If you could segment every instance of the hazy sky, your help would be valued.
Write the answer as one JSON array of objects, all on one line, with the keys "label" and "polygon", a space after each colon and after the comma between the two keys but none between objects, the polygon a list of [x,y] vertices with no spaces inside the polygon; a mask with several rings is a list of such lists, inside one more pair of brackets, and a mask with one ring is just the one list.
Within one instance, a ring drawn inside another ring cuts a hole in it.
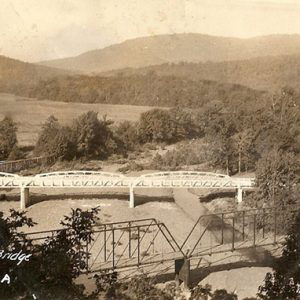
[{"label": "hazy sky", "polygon": [[132,38],[157,34],[191,32],[201,33],[221,36],[248,37],[278,33],[300,33],[300,0],[283,0],[0,0],[0,54],[28,61],[35,61],[73,56],[92,49],[100,48]]}]

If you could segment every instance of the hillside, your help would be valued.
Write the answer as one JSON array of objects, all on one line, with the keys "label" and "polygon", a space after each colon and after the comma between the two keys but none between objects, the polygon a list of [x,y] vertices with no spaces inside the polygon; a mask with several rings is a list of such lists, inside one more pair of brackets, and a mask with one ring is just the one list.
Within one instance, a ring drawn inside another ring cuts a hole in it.
[{"label": "hillside", "polygon": [[179,105],[185,107],[190,107],[197,108],[211,101],[220,101],[226,103],[243,103],[247,106],[252,106],[254,102],[266,94],[243,86],[204,80],[197,81],[182,77],[165,75],[166,76],[159,76],[152,72],[143,75],[139,74],[135,75],[124,76],[120,75],[108,77],[98,76],[67,76],[56,79],[42,80],[29,92],[28,96],[40,99],[47,99],[56,101],[73,102],[99,103],[118,104],[141,105],[169,107]]},{"label": "hillside", "polygon": [[37,83],[41,79],[46,79],[57,76],[65,75],[71,72],[61,70],[54,68],[27,63],[0,55],[0,91],[10,92],[15,92],[16,89],[21,89],[28,88],[32,86]]},{"label": "hillside", "polygon": [[176,64],[165,64],[136,69],[131,68],[115,71],[103,73],[103,75],[109,76],[119,74],[127,75],[140,74],[146,74],[149,72],[154,72],[161,76],[181,76],[185,78],[189,78],[195,80],[210,80],[228,83],[238,84],[250,87],[255,89],[266,90],[273,92],[278,90],[286,85],[290,86],[300,92],[300,53],[299,55],[258,57],[246,60],[212,63],[214,62],[198,63],[191,63],[183,62]]},{"label": "hillside", "polygon": [[137,68],[166,63],[175,63],[183,61],[188,62],[204,62],[208,61],[215,62],[249,59],[255,57],[266,56],[287,55],[300,54],[300,35],[272,35],[245,39],[218,37],[199,34],[175,34],[171,35],[162,35],[139,38],[127,41],[101,49],[87,52],[76,57],[40,62],[44,65],[70,70],[75,70],[87,73],[95,73],[125,68]]}]

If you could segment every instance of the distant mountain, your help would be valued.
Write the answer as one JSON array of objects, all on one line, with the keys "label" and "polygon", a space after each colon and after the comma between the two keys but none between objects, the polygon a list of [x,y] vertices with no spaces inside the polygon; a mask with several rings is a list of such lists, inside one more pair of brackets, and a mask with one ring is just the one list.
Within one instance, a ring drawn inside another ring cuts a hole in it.
[{"label": "distant mountain", "polygon": [[215,62],[250,59],[255,57],[266,56],[289,55],[300,54],[300,35],[274,35],[258,37],[246,39],[219,37],[192,33],[190,34],[184,34],[162,35],[132,39],[125,42],[101,49],[87,52],[75,57],[42,62],[39,64],[70,70],[75,70],[86,73],[94,73],[125,68],[137,68],[166,63],[191,62],[195,63],[208,61]]},{"label": "distant mountain", "polygon": [[10,92],[14,92],[17,87],[19,89],[24,88],[28,88],[33,85],[37,83],[41,79],[46,79],[70,73],[70,72],[65,71],[54,68],[27,63],[0,55],[0,91]]},{"label": "distant mountain", "polygon": [[172,63],[146,67],[137,69],[129,68],[121,70],[102,73],[102,75],[110,76],[119,74],[128,75],[138,74],[142,75],[150,72],[154,72],[158,75],[163,76],[179,76],[195,80],[211,80],[225,83],[238,84],[256,89],[265,90],[273,92],[287,85],[300,92],[300,54],[298,55],[272,56],[253,58],[252,59],[226,62],[186,63],[182,62],[176,64]]}]

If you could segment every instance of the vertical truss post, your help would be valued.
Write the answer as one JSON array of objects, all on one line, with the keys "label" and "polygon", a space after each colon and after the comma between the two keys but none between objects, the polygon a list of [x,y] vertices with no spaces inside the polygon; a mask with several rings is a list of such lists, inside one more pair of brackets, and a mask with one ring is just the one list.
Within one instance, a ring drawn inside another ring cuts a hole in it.
[{"label": "vertical truss post", "polygon": [[88,244],[88,241],[86,241],[86,272],[88,275],[89,269],[88,265],[89,259]]},{"label": "vertical truss post", "polygon": [[245,239],[245,211],[243,211],[242,214],[242,238],[244,242]]},{"label": "vertical truss post", "polygon": [[131,258],[131,222],[128,222],[128,233],[129,235],[128,239],[129,237],[128,248],[129,254],[129,258]]},{"label": "vertical truss post", "polygon": [[276,210],[274,207],[274,243],[276,243],[277,228],[277,217]]},{"label": "vertical truss post", "polygon": [[265,209],[263,209],[262,212],[263,212],[262,219],[262,233],[264,239],[265,237]]},{"label": "vertical truss post", "polygon": [[256,242],[256,214],[254,214],[253,217],[253,246],[255,246]]},{"label": "vertical truss post", "polygon": [[224,241],[224,213],[222,213],[221,218],[222,223],[221,232],[221,245],[223,245]]},{"label": "vertical truss post", "polygon": [[107,252],[106,254],[107,250],[107,229],[105,224],[104,227],[104,260],[106,263],[107,259]]},{"label": "vertical truss post", "polygon": [[137,249],[138,257],[138,265],[140,265],[140,225],[139,227],[138,225],[137,230],[138,234],[137,232],[138,237],[137,241],[138,245]]},{"label": "vertical truss post", "polygon": [[115,269],[115,230],[113,227],[112,232],[112,259],[113,269]]},{"label": "vertical truss post", "polygon": [[235,216],[233,216],[232,223],[232,250],[233,252],[235,248],[234,243],[235,245]]}]

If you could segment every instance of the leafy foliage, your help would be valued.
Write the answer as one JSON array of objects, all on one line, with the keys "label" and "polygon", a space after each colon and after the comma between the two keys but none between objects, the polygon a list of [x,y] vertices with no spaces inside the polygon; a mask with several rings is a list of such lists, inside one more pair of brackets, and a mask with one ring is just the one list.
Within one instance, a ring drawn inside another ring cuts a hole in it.
[{"label": "leafy foliage", "polygon": [[73,144],[71,129],[68,127],[61,126],[57,119],[53,116],[50,116],[42,127],[42,130],[40,134],[34,150],[36,155],[53,156],[57,158],[66,159],[71,159],[75,156],[74,147],[74,142]]},{"label": "leafy foliage", "polygon": [[107,144],[112,135],[109,126],[113,123],[105,118],[103,120],[99,120],[96,112],[90,111],[83,114],[74,120],[72,128],[74,139],[74,143],[77,149],[75,154],[79,157],[83,157],[90,158],[94,157],[101,159],[105,158],[108,154],[107,148]]},{"label": "leafy foliage", "polygon": [[167,111],[160,109],[154,109],[149,111],[142,113],[139,123],[138,132],[139,140],[143,143],[155,141],[153,142],[165,142],[170,143],[176,139],[175,134],[175,129],[170,115]]},{"label": "leafy foliage", "polygon": [[72,76],[64,76],[47,79],[42,79],[27,90],[19,91],[24,95],[40,99],[47,99],[56,101],[73,102],[98,103],[123,104],[155,106],[172,107],[177,106],[194,108],[198,108],[207,103],[215,99],[220,99],[224,102],[237,101],[238,99],[247,97],[251,101],[256,101],[255,98],[263,96],[263,92],[257,91],[241,86],[205,80],[194,80],[178,76],[159,76],[154,72],[149,72],[145,74],[122,76],[86,76],[82,75]]},{"label": "leafy foliage", "polygon": [[297,172],[299,169],[299,164],[294,154],[290,152],[286,152],[282,150],[274,150],[269,153],[266,153],[258,162],[256,172],[256,185],[258,186],[257,199],[261,203],[258,205],[262,206],[263,204],[272,205],[282,208],[290,204],[295,204],[297,184],[299,184],[299,179]]},{"label": "leafy foliage", "polygon": [[109,127],[113,123],[105,118],[103,120],[99,120],[96,112],[90,111],[81,115],[73,121],[73,123],[71,127],[61,125],[55,117],[50,116],[43,126],[38,140],[35,147],[35,153],[38,155],[52,155],[59,159],[63,159],[70,160],[74,158],[94,158],[103,159],[107,157],[108,155],[118,151],[118,145],[115,144],[112,132]]},{"label": "leafy foliage", "polygon": [[156,154],[153,158],[151,164],[151,168],[162,170],[175,170],[184,166],[196,165],[205,162],[204,147],[201,143],[196,140],[194,141],[189,141],[189,142],[177,145],[173,150],[168,150],[164,155]]},{"label": "leafy foliage", "polygon": [[11,117],[6,117],[1,121],[0,122],[0,160],[3,160],[7,159],[10,154],[12,150],[17,144],[17,135],[16,137],[17,128],[16,124],[13,121]]},{"label": "leafy foliage", "polygon": [[287,235],[283,250],[282,255],[277,261],[274,266],[274,272],[267,274],[264,281],[263,285],[259,287],[258,295],[260,299],[300,299],[300,234],[299,230],[300,222],[300,213],[296,218]]},{"label": "leafy foliage", "polygon": [[[300,83],[299,78],[299,72],[300,66],[299,53],[294,55],[266,56],[266,54],[258,55],[254,58],[242,60],[235,60],[228,62],[211,62],[213,61],[194,63],[190,62],[168,63],[155,65],[143,68],[122,70],[124,76],[132,75],[145,74],[149,72],[154,72],[160,76],[178,76],[197,81],[202,80],[211,80],[226,83],[234,83],[237,85],[241,85],[256,89],[273,92],[279,89],[284,85],[289,85],[295,89],[299,90]],[[240,94],[240,98],[247,98],[246,92],[243,96]],[[115,71],[109,74],[113,75],[121,71]]]},{"label": "leafy foliage", "polygon": [[118,124],[114,131],[114,134],[116,141],[120,144],[122,149],[123,149],[123,153],[127,153],[128,151],[132,151],[136,150],[138,138],[137,130],[136,126],[137,127],[135,123],[129,121],[125,121]]},{"label": "leafy foliage", "polygon": [[99,212],[99,208],[94,208],[88,211],[83,211],[80,209],[72,210],[71,216],[66,216],[62,222],[63,229],[59,231],[51,237],[47,238],[44,242],[34,244],[19,230],[25,226],[32,226],[35,224],[31,219],[26,217],[24,212],[10,211],[10,216],[3,218],[3,213],[1,213],[0,224],[0,239],[5,251],[21,251],[32,254],[32,256],[29,261],[23,262],[18,266],[13,262],[9,260],[1,260],[0,265],[0,269],[10,275],[11,279],[11,283],[4,289],[0,289],[0,299],[31,299],[33,291],[40,299],[92,299],[91,296],[85,295],[83,285],[76,284],[74,280],[87,268],[86,261],[89,255],[86,250],[86,246],[92,239],[92,226],[100,219],[96,216]]}]

